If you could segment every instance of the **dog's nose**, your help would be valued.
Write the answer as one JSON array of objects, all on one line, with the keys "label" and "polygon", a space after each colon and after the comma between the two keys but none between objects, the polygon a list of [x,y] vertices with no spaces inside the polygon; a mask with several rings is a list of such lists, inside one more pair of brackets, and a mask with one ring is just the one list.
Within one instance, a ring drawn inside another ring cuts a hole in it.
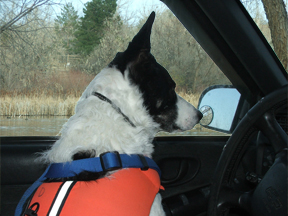
[{"label": "dog's nose", "polygon": [[199,119],[199,121],[203,118],[203,114],[199,111],[197,111],[197,115]]}]

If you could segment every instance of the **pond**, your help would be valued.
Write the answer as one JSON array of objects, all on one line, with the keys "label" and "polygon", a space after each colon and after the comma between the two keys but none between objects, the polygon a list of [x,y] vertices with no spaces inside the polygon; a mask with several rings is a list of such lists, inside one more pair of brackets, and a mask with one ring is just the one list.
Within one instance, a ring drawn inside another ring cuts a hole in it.
[{"label": "pond", "polygon": [[70,118],[66,116],[50,116],[52,117],[32,116],[10,117],[3,116],[1,117],[0,118],[0,136],[55,136],[58,134],[61,129],[62,125]]},{"label": "pond", "polygon": [[[26,116],[14,117],[0,116],[0,136],[57,136],[59,133],[63,125],[70,118],[67,116]],[[192,130],[178,133],[171,134],[162,132],[158,133],[158,136],[168,136],[174,135],[187,136],[191,135],[198,136],[208,135],[206,136],[219,135],[225,135],[225,134],[218,132],[210,130],[204,128],[197,124]]]}]

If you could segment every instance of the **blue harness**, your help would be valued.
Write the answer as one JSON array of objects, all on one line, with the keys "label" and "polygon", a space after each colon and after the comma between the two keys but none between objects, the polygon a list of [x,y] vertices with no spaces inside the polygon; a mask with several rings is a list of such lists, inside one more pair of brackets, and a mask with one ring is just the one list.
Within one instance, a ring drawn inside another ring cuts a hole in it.
[{"label": "blue harness", "polygon": [[15,211],[15,216],[20,216],[23,210],[23,207],[25,203],[33,193],[42,183],[44,181],[49,178],[63,178],[72,177],[77,175],[84,171],[93,172],[104,172],[116,170],[124,168],[139,168],[142,170],[147,170],[150,168],[156,170],[161,177],[161,172],[159,168],[155,162],[151,159],[142,155],[134,155],[120,154],[117,152],[107,152],[100,155],[99,157],[76,160],[71,162],[50,164],[40,178],[29,187],[24,194],[18,204]]}]

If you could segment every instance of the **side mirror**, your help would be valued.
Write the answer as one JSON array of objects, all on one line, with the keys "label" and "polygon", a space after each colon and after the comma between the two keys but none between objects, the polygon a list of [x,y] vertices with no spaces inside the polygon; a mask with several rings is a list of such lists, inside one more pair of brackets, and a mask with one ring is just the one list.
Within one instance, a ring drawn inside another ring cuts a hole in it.
[{"label": "side mirror", "polygon": [[198,109],[202,112],[203,116],[202,120],[199,122],[202,126],[213,130],[220,131],[226,133],[232,133],[237,123],[236,112],[240,101],[241,95],[236,89],[231,86],[221,85],[216,85],[208,87],[206,90],[204,90],[200,97],[198,105]]}]

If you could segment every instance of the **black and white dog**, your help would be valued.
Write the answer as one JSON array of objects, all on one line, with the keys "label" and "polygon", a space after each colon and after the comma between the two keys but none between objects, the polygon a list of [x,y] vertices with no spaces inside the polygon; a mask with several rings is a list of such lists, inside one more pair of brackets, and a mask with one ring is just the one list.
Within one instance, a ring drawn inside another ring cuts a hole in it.
[{"label": "black and white dog", "polygon": [[[156,133],[162,130],[168,132],[189,130],[193,128],[199,121],[203,117],[201,113],[177,94],[175,91],[175,83],[171,78],[165,68],[158,64],[154,57],[150,52],[150,38],[152,26],[155,18],[154,11],[138,33],[129,44],[128,48],[123,52],[119,52],[111,63],[98,74],[86,89],[77,104],[75,113],[63,127],[61,132],[62,136],[47,152],[43,153],[42,158],[48,163],[61,163],[86,158],[97,157],[102,153],[112,151],[116,151],[122,154],[139,154],[151,158],[153,151],[153,146],[152,142]],[[165,215],[161,205],[161,197],[158,193],[155,198],[152,206],[150,210],[150,215]],[[98,174],[84,172],[73,179],[84,181],[90,181],[100,177]],[[112,172],[102,173],[101,178],[109,177]]]}]

